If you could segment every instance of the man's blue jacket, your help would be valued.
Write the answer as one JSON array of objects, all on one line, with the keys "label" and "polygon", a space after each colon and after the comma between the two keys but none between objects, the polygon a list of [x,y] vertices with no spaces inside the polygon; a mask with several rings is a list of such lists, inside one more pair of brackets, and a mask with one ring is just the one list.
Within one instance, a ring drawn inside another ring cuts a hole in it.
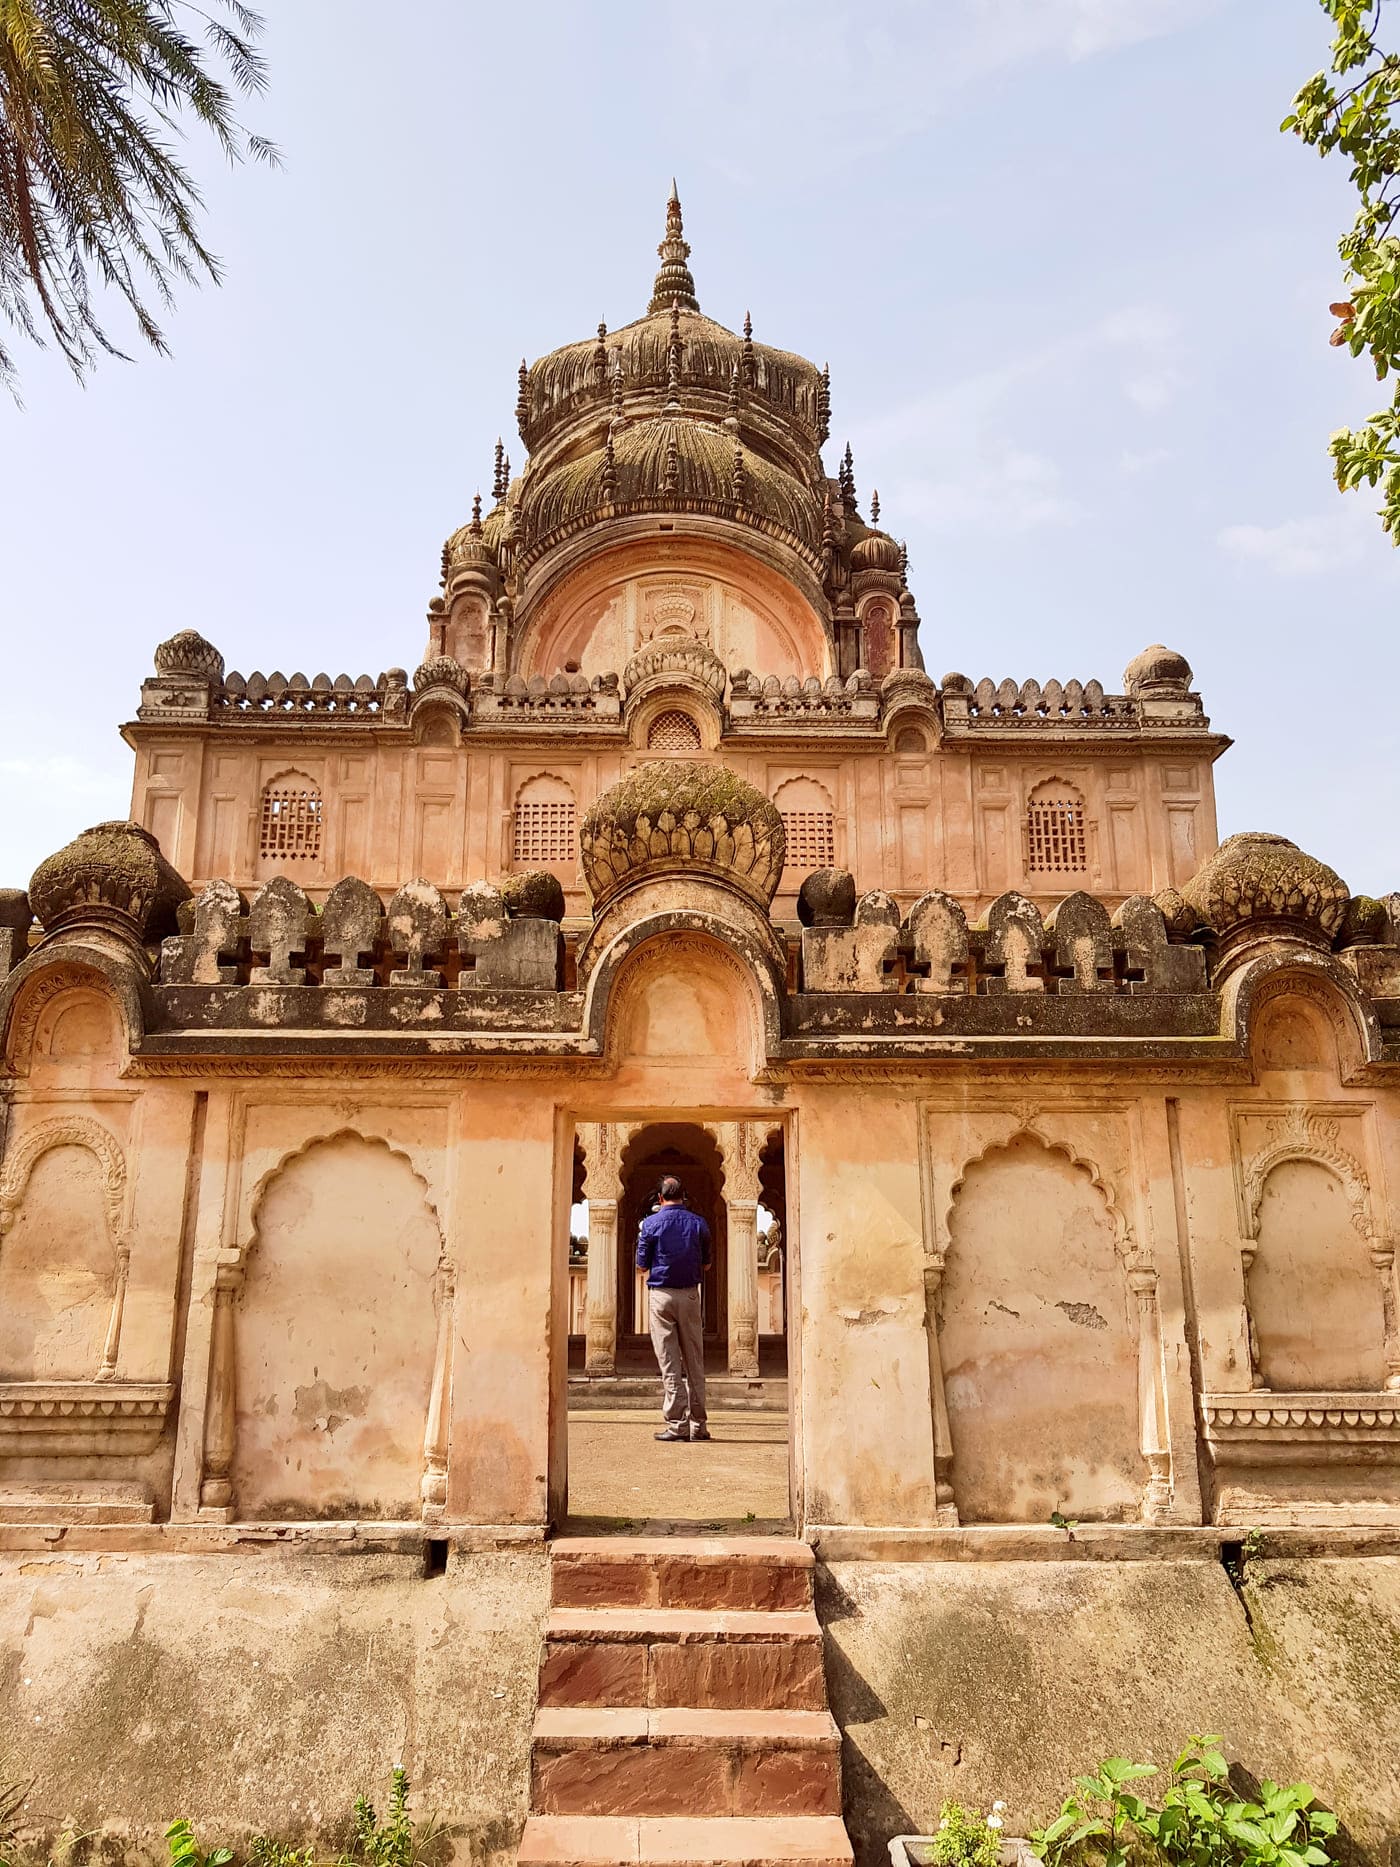
[{"label": "man's blue jacket", "polygon": [[648,1271],[647,1283],[651,1287],[690,1288],[698,1285],[711,1256],[711,1233],[706,1221],[683,1206],[664,1206],[643,1220],[639,1230],[636,1258],[637,1267]]}]

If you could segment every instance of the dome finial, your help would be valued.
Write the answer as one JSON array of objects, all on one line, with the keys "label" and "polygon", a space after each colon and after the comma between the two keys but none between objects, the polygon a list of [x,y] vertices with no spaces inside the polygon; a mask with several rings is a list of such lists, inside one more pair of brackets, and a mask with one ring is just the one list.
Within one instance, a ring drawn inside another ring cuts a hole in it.
[{"label": "dome finial", "polygon": [[818,390],[817,413],[817,437],[819,445],[824,445],[829,437],[831,405],[830,396],[830,375],[829,364],[824,364]]},{"label": "dome finial", "polygon": [[504,498],[507,489],[505,453],[502,439],[498,436],[495,445],[492,490],[493,501],[498,502]]},{"label": "dome finial", "polygon": [[613,350],[611,362],[611,410],[609,434],[619,431],[626,425],[623,396],[624,378],[621,347]]},{"label": "dome finial", "polygon": [[668,412],[679,412],[681,408],[680,391],[680,374],[682,350],[682,342],[680,334],[680,300],[673,297],[670,310],[670,329],[668,347],[668,390],[665,408]]},{"label": "dome finial", "polygon": [[662,263],[655,279],[652,296],[647,309],[648,316],[665,312],[674,300],[682,307],[695,312],[699,310],[694,281],[687,264],[691,248],[684,238],[681,206],[674,178],[667,205],[665,236],[657,251]]},{"label": "dome finial", "polygon": [[880,510],[880,501],[877,489],[872,491],[870,503],[871,525],[878,526]]},{"label": "dome finial", "polygon": [[479,492],[474,495],[470,530],[475,535],[480,535],[482,531],[481,515],[482,511],[482,498]]}]

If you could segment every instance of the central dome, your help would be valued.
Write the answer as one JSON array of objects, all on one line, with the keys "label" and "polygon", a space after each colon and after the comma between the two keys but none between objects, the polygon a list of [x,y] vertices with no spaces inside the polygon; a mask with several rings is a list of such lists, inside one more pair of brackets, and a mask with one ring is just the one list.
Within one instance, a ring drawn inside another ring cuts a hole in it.
[{"label": "central dome", "polygon": [[774,803],[726,766],[669,760],[643,764],[598,798],[585,815],[580,828],[581,860],[597,913],[616,896],[647,876],[678,872],[706,874],[725,880],[765,912],[775,892],[785,863],[785,832]]}]

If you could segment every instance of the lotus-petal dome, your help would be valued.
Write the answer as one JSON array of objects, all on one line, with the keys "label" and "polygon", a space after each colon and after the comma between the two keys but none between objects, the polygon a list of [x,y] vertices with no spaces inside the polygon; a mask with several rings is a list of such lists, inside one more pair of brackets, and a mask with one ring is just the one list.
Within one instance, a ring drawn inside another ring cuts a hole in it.
[{"label": "lotus-petal dome", "polygon": [[617,895],[644,877],[676,871],[722,878],[765,912],[776,890],[784,865],[785,837],[781,817],[771,800],[723,765],[668,760],[643,764],[598,798],[585,815],[579,832],[583,865],[596,913]]},{"label": "lotus-petal dome", "polygon": [[131,821],[109,821],[85,830],[72,842],[40,863],[29,884],[29,900],[48,936],[81,925],[104,929],[140,946],[176,932],[178,906],[191,897],[191,890],[162,854],[153,834]]},{"label": "lotus-petal dome", "polygon": [[1154,644],[1143,650],[1130,661],[1124,673],[1124,689],[1128,695],[1143,694],[1183,695],[1189,691],[1194,672],[1185,657],[1161,644]]},{"label": "lotus-petal dome", "polygon": [[154,656],[155,668],[161,674],[188,674],[215,680],[221,679],[225,670],[222,654],[196,630],[186,628],[157,646]]},{"label": "lotus-petal dome", "polygon": [[1303,852],[1292,841],[1272,833],[1248,832],[1230,836],[1181,890],[1182,899],[1226,942],[1250,931],[1266,931],[1273,927],[1324,945],[1330,942],[1342,927],[1350,897],[1348,887],[1330,867]]},{"label": "lotus-petal dome", "polygon": [[415,672],[413,682],[414,692],[420,694],[432,687],[445,687],[460,695],[465,695],[469,686],[469,676],[457,661],[450,656],[440,655],[431,658],[420,665]]}]

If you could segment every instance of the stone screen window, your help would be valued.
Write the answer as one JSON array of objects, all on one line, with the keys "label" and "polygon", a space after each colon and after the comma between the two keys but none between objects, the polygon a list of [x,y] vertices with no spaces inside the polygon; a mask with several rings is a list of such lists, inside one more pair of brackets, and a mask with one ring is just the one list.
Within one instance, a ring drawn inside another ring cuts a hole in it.
[{"label": "stone screen window", "polygon": [[813,810],[792,810],[780,812],[786,837],[786,866],[795,870],[808,871],[834,866],[834,840],[833,817],[829,811]]},{"label": "stone screen window", "polygon": [[323,819],[323,802],[319,787],[290,778],[269,784],[262,793],[259,851],[261,857],[291,860],[316,860],[321,854]]},{"label": "stone screen window", "polygon": [[1029,873],[1053,875],[1084,872],[1088,867],[1084,799],[1074,788],[1056,780],[1037,786],[1028,800],[1026,826],[1026,866]]},{"label": "stone screen window", "polygon": [[698,726],[689,714],[679,709],[672,709],[659,714],[649,729],[647,744],[648,750],[668,752],[688,752],[701,750],[701,739]]},{"label": "stone screen window", "polygon": [[561,780],[546,775],[529,781],[518,794],[514,812],[512,842],[512,864],[520,868],[546,867],[571,864],[577,859],[576,808],[572,790]]}]

